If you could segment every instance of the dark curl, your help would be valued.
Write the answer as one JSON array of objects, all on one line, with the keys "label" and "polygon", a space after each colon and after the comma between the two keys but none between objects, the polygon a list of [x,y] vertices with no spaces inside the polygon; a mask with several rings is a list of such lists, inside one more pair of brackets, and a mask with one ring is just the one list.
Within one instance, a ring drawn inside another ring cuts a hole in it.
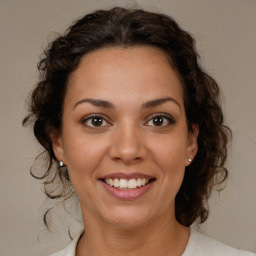
[{"label": "dark curl", "polygon": [[[40,81],[32,93],[30,107],[30,114],[24,119],[23,124],[33,122],[34,132],[37,139],[44,148],[50,164],[39,178],[44,180],[46,194],[51,198],[64,198],[69,195],[64,188],[66,184],[71,187],[67,174],[62,172],[57,168],[53,168],[53,164],[57,161],[53,151],[50,133],[61,132],[62,122],[63,103],[70,74],[77,68],[82,57],[88,53],[104,47],[112,47],[153,46],[163,50],[169,57],[171,64],[179,75],[183,85],[185,110],[189,130],[193,130],[193,124],[197,124],[199,128],[198,145],[199,150],[191,165],[186,168],[184,180],[176,198],[176,218],[182,225],[189,226],[196,220],[200,223],[204,222],[208,216],[208,208],[207,201],[214,185],[220,185],[226,180],[228,173],[224,166],[227,155],[227,147],[231,134],[230,129],[223,124],[223,116],[220,104],[220,95],[219,88],[214,79],[204,72],[198,62],[199,57],[195,49],[195,43],[191,35],[181,29],[173,19],[165,15],[148,12],[141,10],[130,10],[122,8],[115,8],[108,10],[101,10],[87,15],[77,21],[68,29],[64,35],[59,37],[51,43],[44,53],[43,59],[39,62],[38,67],[41,76]],[[46,190],[47,186],[56,183],[56,179],[61,180],[62,189]]]}]

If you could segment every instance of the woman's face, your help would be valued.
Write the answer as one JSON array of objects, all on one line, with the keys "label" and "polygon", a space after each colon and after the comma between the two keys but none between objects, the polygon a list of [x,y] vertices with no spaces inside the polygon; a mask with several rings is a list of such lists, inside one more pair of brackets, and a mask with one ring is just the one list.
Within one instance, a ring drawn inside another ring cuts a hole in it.
[{"label": "woman's face", "polygon": [[183,100],[183,91],[181,83],[164,52],[156,48],[145,46],[146,47],[114,48],[106,48],[87,54],[81,61],[78,67],[71,75],[64,103],[63,122],[62,134],[53,137],[53,146],[56,157],[67,165],[71,181],[80,200],[83,215],[89,220],[91,219],[120,226],[132,227],[144,224],[154,220],[175,218],[175,197],[182,183],[185,167],[189,164],[188,157],[193,159],[197,151],[197,128],[194,126],[194,132],[188,132]]}]

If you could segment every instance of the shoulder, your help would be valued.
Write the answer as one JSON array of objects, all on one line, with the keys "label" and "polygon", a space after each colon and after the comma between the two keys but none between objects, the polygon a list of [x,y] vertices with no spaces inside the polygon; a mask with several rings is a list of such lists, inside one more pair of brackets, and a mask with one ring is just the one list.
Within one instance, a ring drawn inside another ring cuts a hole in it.
[{"label": "shoulder", "polygon": [[75,254],[77,243],[82,234],[81,233],[74,238],[74,239],[67,247],[60,251],[50,255],[48,256],[75,256]]},{"label": "shoulder", "polygon": [[256,256],[254,253],[238,250],[230,246],[224,244],[214,239],[208,237],[191,228],[190,231],[190,236],[188,244],[186,249],[182,256],[191,256],[195,255],[200,256],[206,255],[211,256]]}]

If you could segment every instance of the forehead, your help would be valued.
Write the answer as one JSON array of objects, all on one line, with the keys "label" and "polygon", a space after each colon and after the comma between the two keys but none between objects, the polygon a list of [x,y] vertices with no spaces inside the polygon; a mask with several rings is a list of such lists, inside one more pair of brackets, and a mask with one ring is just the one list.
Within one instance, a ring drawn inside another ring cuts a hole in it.
[{"label": "forehead", "polygon": [[183,89],[178,74],[172,67],[170,59],[164,51],[155,47],[147,46],[125,47],[112,47],[100,49],[85,55],[81,60],[77,69],[70,76],[68,87],[67,94],[71,93],[75,98],[84,97],[101,97],[111,100],[114,98],[119,98],[124,96],[143,101],[151,98],[171,96],[183,103]]}]

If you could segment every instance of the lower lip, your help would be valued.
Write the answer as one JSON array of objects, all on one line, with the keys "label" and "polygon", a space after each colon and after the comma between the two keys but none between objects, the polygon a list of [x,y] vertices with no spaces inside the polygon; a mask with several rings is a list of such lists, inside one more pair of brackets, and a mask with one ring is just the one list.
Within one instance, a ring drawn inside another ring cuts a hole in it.
[{"label": "lower lip", "polygon": [[141,187],[130,190],[121,190],[111,186],[102,181],[100,181],[105,189],[113,196],[119,199],[128,200],[136,199],[141,197],[142,196],[148,191],[149,191],[152,186],[154,182],[153,181]]}]

